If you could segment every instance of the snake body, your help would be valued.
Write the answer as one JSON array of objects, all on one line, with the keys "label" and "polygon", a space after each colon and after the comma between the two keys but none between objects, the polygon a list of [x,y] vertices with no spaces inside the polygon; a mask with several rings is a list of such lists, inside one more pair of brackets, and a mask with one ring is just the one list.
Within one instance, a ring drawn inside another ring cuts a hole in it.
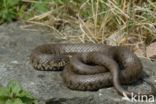
[{"label": "snake body", "polygon": [[[100,44],[46,44],[36,47],[32,52],[30,58],[31,63],[34,68],[38,70],[60,70],[64,69],[62,72],[62,77],[64,82],[68,88],[75,90],[96,90],[113,85],[120,94],[123,94],[123,92],[130,96],[130,92],[124,90],[121,86],[121,84],[128,84],[139,78],[141,74],[142,70],[142,65],[140,61],[136,55],[134,54],[128,49],[124,47],[115,46],[111,46]],[[153,85],[149,83],[152,87],[152,92],[150,93],[145,94],[148,95],[155,93],[156,91]]]}]

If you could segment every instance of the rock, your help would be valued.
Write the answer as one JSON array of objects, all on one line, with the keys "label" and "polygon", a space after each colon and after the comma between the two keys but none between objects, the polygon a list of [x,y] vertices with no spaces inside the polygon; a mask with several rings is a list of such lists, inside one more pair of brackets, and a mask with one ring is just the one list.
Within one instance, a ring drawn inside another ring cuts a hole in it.
[{"label": "rock", "polygon": [[146,51],[147,49],[147,56],[156,61],[156,42],[151,43],[148,47],[147,45]]},{"label": "rock", "polygon": [[[60,75],[61,72],[55,72],[37,71],[33,69],[28,60],[31,50],[38,45],[49,42],[61,42],[55,38],[56,33],[51,31],[51,32],[46,29],[38,29],[37,31],[25,30],[24,30],[19,27],[23,24],[17,23],[13,23],[11,24],[5,24],[0,26],[0,84],[4,85],[5,87],[9,80],[16,80],[20,82],[24,89],[25,89],[30,92],[38,99],[40,103],[38,104],[120,104],[131,104],[131,102],[123,100],[122,101],[122,96],[119,95],[113,87],[100,89],[99,91],[89,92],[91,91],[74,91],[69,89],[64,86],[62,79]],[[149,79],[153,81],[156,74],[156,63],[148,61],[149,60],[143,59],[142,60],[145,71],[150,75]],[[142,83],[138,84],[125,86],[124,87],[128,88],[128,90],[140,91],[149,89],[149,85],[148,87],[146,83]]]}]

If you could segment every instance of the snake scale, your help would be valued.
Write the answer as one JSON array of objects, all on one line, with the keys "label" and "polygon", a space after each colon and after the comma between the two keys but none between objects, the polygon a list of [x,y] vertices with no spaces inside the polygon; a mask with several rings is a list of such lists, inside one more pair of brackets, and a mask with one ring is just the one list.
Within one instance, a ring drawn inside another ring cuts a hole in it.
[{"label": "snake scale", "polygon": [[[30,60],[33,67],[38,70],[52,70],[54,71],[63,69],[62,74],[61,74],[64,82],[67,87],[74,90],[80,90],[87,91],[87,90],[91,91],[100,89],[105,87],[114,86],[115,88],[119,93],[119,94],[123,95],[123,92],[130,96],[131,92],[129,92],[125,90],[121,87],[121,84],[128,84],[136,80],[141,76],[142,70],[142,65],[138,57],[132,52],[128,49],[124,47],[104,45],[102,44],[93,44],[89,43],[91,44],[44,44],[37,47],[33,50],[30,56]],[[154,95],[156,92],[156,90],[153,84],[149,83],[152,87],[152,91],[148,93],[145,93],[145,95]],[[137,95],[139,94],[135,93],[133,93]]]}]

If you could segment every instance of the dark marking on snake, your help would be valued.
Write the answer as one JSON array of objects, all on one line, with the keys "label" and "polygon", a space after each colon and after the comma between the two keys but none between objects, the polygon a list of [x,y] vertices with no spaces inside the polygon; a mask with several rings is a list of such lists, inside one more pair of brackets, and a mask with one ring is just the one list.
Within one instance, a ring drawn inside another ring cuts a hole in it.
[{"label": "dark marking on snake", "polygon": [[[127,94],[127,96],[131,97],[131,92],[124,90],[121,85],[128,84],[140,78],[141,74],[143,70],[142,65],[139,59],[135,54],[125,47],[117,46],[111,46],[100,44],[44,44],[35,48],[32,52],[30,56],[30,60],[32,65],[35,69],[44,71],[49,70],[54,71],[63,70],[61,74],[64,82],[67,87],[73,90],[92,91],[100,89],[105,87],[114,86],[116,90],[117,90],[119,94],[123,95],[123,93]],[[155,86],[151,83],[147,81],[146,81],[151,87],[152,88],[151,92],[138,94],[139,93],[134,93],[134,95],[147,95],[148,97],[156,94],[156,90]]]}]

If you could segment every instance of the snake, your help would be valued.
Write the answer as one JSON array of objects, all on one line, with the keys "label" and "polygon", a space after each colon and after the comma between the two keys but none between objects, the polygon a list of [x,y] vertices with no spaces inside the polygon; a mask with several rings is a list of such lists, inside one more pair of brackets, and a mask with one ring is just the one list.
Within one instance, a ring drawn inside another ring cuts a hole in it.
[{"label": "snake", "polygon": [[[126,47],[120,46],[113,46],[101,44],[84,43],[74,44],[56,44],[50,43],[48,44],[43,44],[38,46],[32,50],[30,57],[30,62],[32,65],[34,69],[42,71],[58,71],[62,70],[61,76],[62,76],[63,81],[68,88],[73,90],[88,91],[94,91],[107,87],[114,86],[118,93],[124,96],[123,94],[125,94],[129,97],[131,97],[131,92],[124,89],[123,89],[121,85],[125,85],[130,84],[137,80],[141,77],[141,73],[143,72],[143,67],[141,62],[139,58],[131,51]],[[151,84],[151,91],[147,93],[143,93],[137,94],[139,93],[133,92],[136,96],[142,95],[146,95],[149,97],[150,95],[154,95],[156,94],[156,90],[155,86],[147,81],[146,81],[150,86]]]}]

